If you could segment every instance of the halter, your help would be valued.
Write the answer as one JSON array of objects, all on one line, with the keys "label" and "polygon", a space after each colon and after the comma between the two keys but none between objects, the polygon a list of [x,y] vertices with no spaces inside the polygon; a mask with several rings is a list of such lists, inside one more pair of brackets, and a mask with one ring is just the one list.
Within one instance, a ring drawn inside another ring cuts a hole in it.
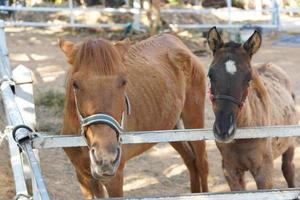
[{"label": "halter", "polygon": [[[77,90],[73,89],[77,113],[80,121],[80,130],[81,134],[85,139],[87,144],[87,142],[84,127],[86,127],[92,124],[97,124],[97,123],[101,124],[105,124],[109,126],[113,129],[115,130],[118,142],[121,143],[121,139],[120,134],[123,132],[125,119],[125,111],[123,111],[121,120],[121,124],[113,117],[110,115],[103,113],[99,113],[95,114],[85,117],[82,116],[79,110],[79,108],[76,95],[76,91]],[[126,93],[125,94],[125,99],[127,114],[129,115],[131,112],[131,107],[129,99]]]},{"label": "halter", "polygon": [[243,100],[241,101],[232,96],[226,95],[215,95],[211,93],[211,87],[209,90],[209,95],[210,99],[212,102],[216,100],[226,100],[231,102],[235,104],[240,108],[242,108],[245,102],[245,100]]}]

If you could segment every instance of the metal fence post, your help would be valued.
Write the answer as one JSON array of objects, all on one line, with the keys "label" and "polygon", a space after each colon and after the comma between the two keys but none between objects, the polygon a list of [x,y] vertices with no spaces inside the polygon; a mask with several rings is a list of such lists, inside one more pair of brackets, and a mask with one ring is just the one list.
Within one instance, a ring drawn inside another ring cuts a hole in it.
[{"label": "metal fence post", "polygon": [[228,12],[228,24],[231,25],[232,23],[231,9],[232,7],[232,0],[226,0]]},{"label": "metal fence post", "polygon": [[[2,42],[2,41],[6,41],[6,39],[4,30],[5,24],[4,26],[4,21],[0,19],[0,41],[1,39],[0,46],[0,50],[3,56],[3,61],[5,66],[10,66],[10,64],[8,56],[8,50],[6,44],[6,42]],[[4,69],[9,76],[11,76],[11,70],[9,70],[6,68],[4,68]]]},{"label": "metal fence post", "polygon": [[[28,191],[26,185],[22,164],[20,151],[9,131],[7,137],[9,146],[10,158],[13,174],[15,184],[16,196],[21,195],[28,195]],[[6,47],[4,27],[4,21],[0,19],[0,73],[2,80],[8,80],[9,80],[11,72],[9,66],[7,49]],[[14,110],[8,111],[8,106],[14,106],[15,104],[5,101],[5,98],[3,98],[3,103],[6,103],[5,110],[7,114],[7,121],[9,125],[13,125],[12,122],[17,114]],[[12,95],[11,87],[8,81],[4,81],[1,85],[1,90],[2,94]],[[26,199],[25,197],[21,197],[18,199]],[[4,131],[7,132],[9,130]]]},{"label": "metal fence post", "polygon": [[133,21],[133,28],[137,30],[140,30],[140,23],[141,13],[141,9],[140,0],[134,0],[133,5],[134,12]]},{"label": "metal fence post", "polygon": [[73,7],[74,9],[73,0],[68,0],[68,3],[70,11],[70,22],[71,26],[73,26],[75,21],[74,16],[74,12]]},{"label": "metal fence post", "polygon": [[[23,106],[17,104],[15,98],[12,88],[16,82],[13,82],[10,75],[11,71],[10,67],[4,58],[3,52],[8,51],[2,46],[6,47],[6,42],[4,36],[5,34],[2,26],[0,30],[0,70],[1,86],[2,98],[4,106],[8,124],[13,126],[23,125],[27,123],[24,120],[25,116],[21,116],[26,112],[22,112],[19,110],[25,109],[25,105],[32,107],[30,102]],[[28,192],[25,181],[26,177],[23,170],[23,166],[26,165],[26,162],[22,162],[21,157],[20,150],[15,141],[12,135],[12,131],[6,130],[7,135],[8,139],[11,159],[12,168],[16,190],[16,196],[20,199],[27,199],[27,197],[19,195],[24,195],[28,196]],[[39,167],[38,159],[32,149],[31,143],[24,143],[23,150],[22,154],[27,156],[31,170],[29,171],[31,175],[32,181],[33,192],[34,194],[33,198],[37,200],[41,198],[46,200],[49,199],[48,194],[43,181],[41,177],[41,173]],[[31,95],[31,97],[25,99],[32,101],[31,99],[33,98],[28,87],[20,87],[16,86],[16,90],[19,94],[21,96]],[[31,76],[31,74],[19,68],[16,71],[17,74],[23,74],[23,81],[28,81],[28,75]],[[30,84],[32,83],[30,76],[29,80]],[[0,24],[4,25],[1,19]],[[27,90],[28,94],[24,94]],[[21,131],[20,133],[27,133]]]},{"label": "metal fence post", "polygon": [[255,0],[255,8],[257,13],[262,14],[262,0]]},{"label": "metal fence post", "polygon": [[272,24],[276,26],[277,30],[279,30],[281,25],[280,20],[280,8],[279,1],[277,0],[272,0]]}]

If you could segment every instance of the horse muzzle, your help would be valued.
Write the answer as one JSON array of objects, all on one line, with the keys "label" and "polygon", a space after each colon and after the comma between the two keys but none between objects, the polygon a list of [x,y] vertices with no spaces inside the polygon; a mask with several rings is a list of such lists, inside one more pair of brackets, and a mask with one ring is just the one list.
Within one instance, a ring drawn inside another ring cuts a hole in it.
[{"label": "horse muzzle", "polygon": [[222,143],[231,143],[234,138],[234,137],[236,130],[236,123],[235,119],[234,114],[230,113],[232,114],[224,114],[220,116],[218,115],[217,114],[216,119],[213,126],[213,130],[216,141]]},{"label": "horse muzzle", "polygon": [[97,153],[96,147],[92,147],[90,150],[90,156],[91,164],[90,164],[92,176],[96,179],[103,181],[108,181],[113,177],[114,177],[120,164],[121,158],[121,147],[117,147],[116,152],[115,154],[109,153],[101,154]]}]

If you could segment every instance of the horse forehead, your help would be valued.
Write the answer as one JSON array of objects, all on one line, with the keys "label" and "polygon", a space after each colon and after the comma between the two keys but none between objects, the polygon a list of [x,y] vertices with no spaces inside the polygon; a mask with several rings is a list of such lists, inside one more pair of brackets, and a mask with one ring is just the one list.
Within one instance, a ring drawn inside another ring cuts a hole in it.
[{"label": "horse forehead", "polygon": [[225,63],[225,70],[228,74],[233,75],[236,73],[237,69],[236,62],[234,60],[228,59]]}]

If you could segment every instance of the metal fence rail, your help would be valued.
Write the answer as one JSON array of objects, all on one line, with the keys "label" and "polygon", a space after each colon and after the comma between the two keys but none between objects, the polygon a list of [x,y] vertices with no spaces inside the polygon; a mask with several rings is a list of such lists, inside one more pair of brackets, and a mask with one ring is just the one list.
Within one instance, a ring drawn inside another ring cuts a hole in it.
[{"label": "metal fence rail", "polygon": [[[129,144],[152,143],[163,143],[170,142],[187,141],[210,140],[216,140],[211,129],[187,129],[185,130],[173,130],[151,131],[132,132],[128,132],[121,134],[122,144]],[[300,126],[296,125],[291,125],[287,126],[271,126],[248,128],[242,128],[238,129],[236,134],[235,139],[264,138],[269,137],[281,137],[296,136],[300,136]],[[48,135],[42,134],[37,134],[41,137],[37,137],[32,141],[33,148],[50,148],[67,147],[82,146],[86,146],[85,140],[81,136],[67,135]]]},{"label": "metal fence rail", "polygon": [[128,197],[122,198],[112,198],[115,200],[242,200],[294,200],[298,200],[300,196],[300,190],[298,189],[289,189],[285,190],[265,190],[255,191],[241,192],[219,193],[206,193],[192,194],[173,196],[167,196],[163,197],[159,196],[155,197],[148,197],[132,198]]},{"label": "metal fence rail", "polygon": [[[35,12],[63,12],[69,17],[68,21],[61,23],[42,22],[24,21],[5,21],[5,26],[20,26],[43,27],[58,27],[91,28],[105,28],[118,29],[127,27],[127,23],[132,23],[134,28],[139,30],[142,26],[141,19],[141,15],[146,13],[148,10],[141,9],[140,5],[139,0],[135,0],[134,8],[82,8],[74,7],[73,0],[68,0],[68,7],[22,7],[18,5],[14,6],[0,6],[0,11],[21,11],[26,12],[30,11]],[[241,11],[232,9],[232,0],[226,0],[227,5],[228,21],[223,24],[181,24],[171,23],[170,26],[172,28],[189,29],[207,29],[213,26],[217,26],[221,28],[231,29],[235,29],[243,27],[243,24],[233,24],[232,19],[232,13],[237,12],[251,12],[255,14],[264,13],[268,13],[271,15],[271,19],[269,23],[257,24],[253,24],[253,26],[258,26],[262,28],[269,29],[280,29],[280,15],[281,9],[279,9],[279,5],[277,0],[272,0],[272,8],[266,9],[260,8],[261,1],[258,0],[259,4],[256,9]],[[101,13],[129,13],[133,14],[133,19],[124,24],[107,23],[87,24],[76,22],[75,18],[75,14],[78,13],[92,12],[95,11]],[[216,11],[218,9],[208,8],[186,8],[182,9],[172,8],[162,8],[160,13],[181,13],[198,14],[203,13],[208,14]],[[296,10],[293,11],[297,12]]]}]

